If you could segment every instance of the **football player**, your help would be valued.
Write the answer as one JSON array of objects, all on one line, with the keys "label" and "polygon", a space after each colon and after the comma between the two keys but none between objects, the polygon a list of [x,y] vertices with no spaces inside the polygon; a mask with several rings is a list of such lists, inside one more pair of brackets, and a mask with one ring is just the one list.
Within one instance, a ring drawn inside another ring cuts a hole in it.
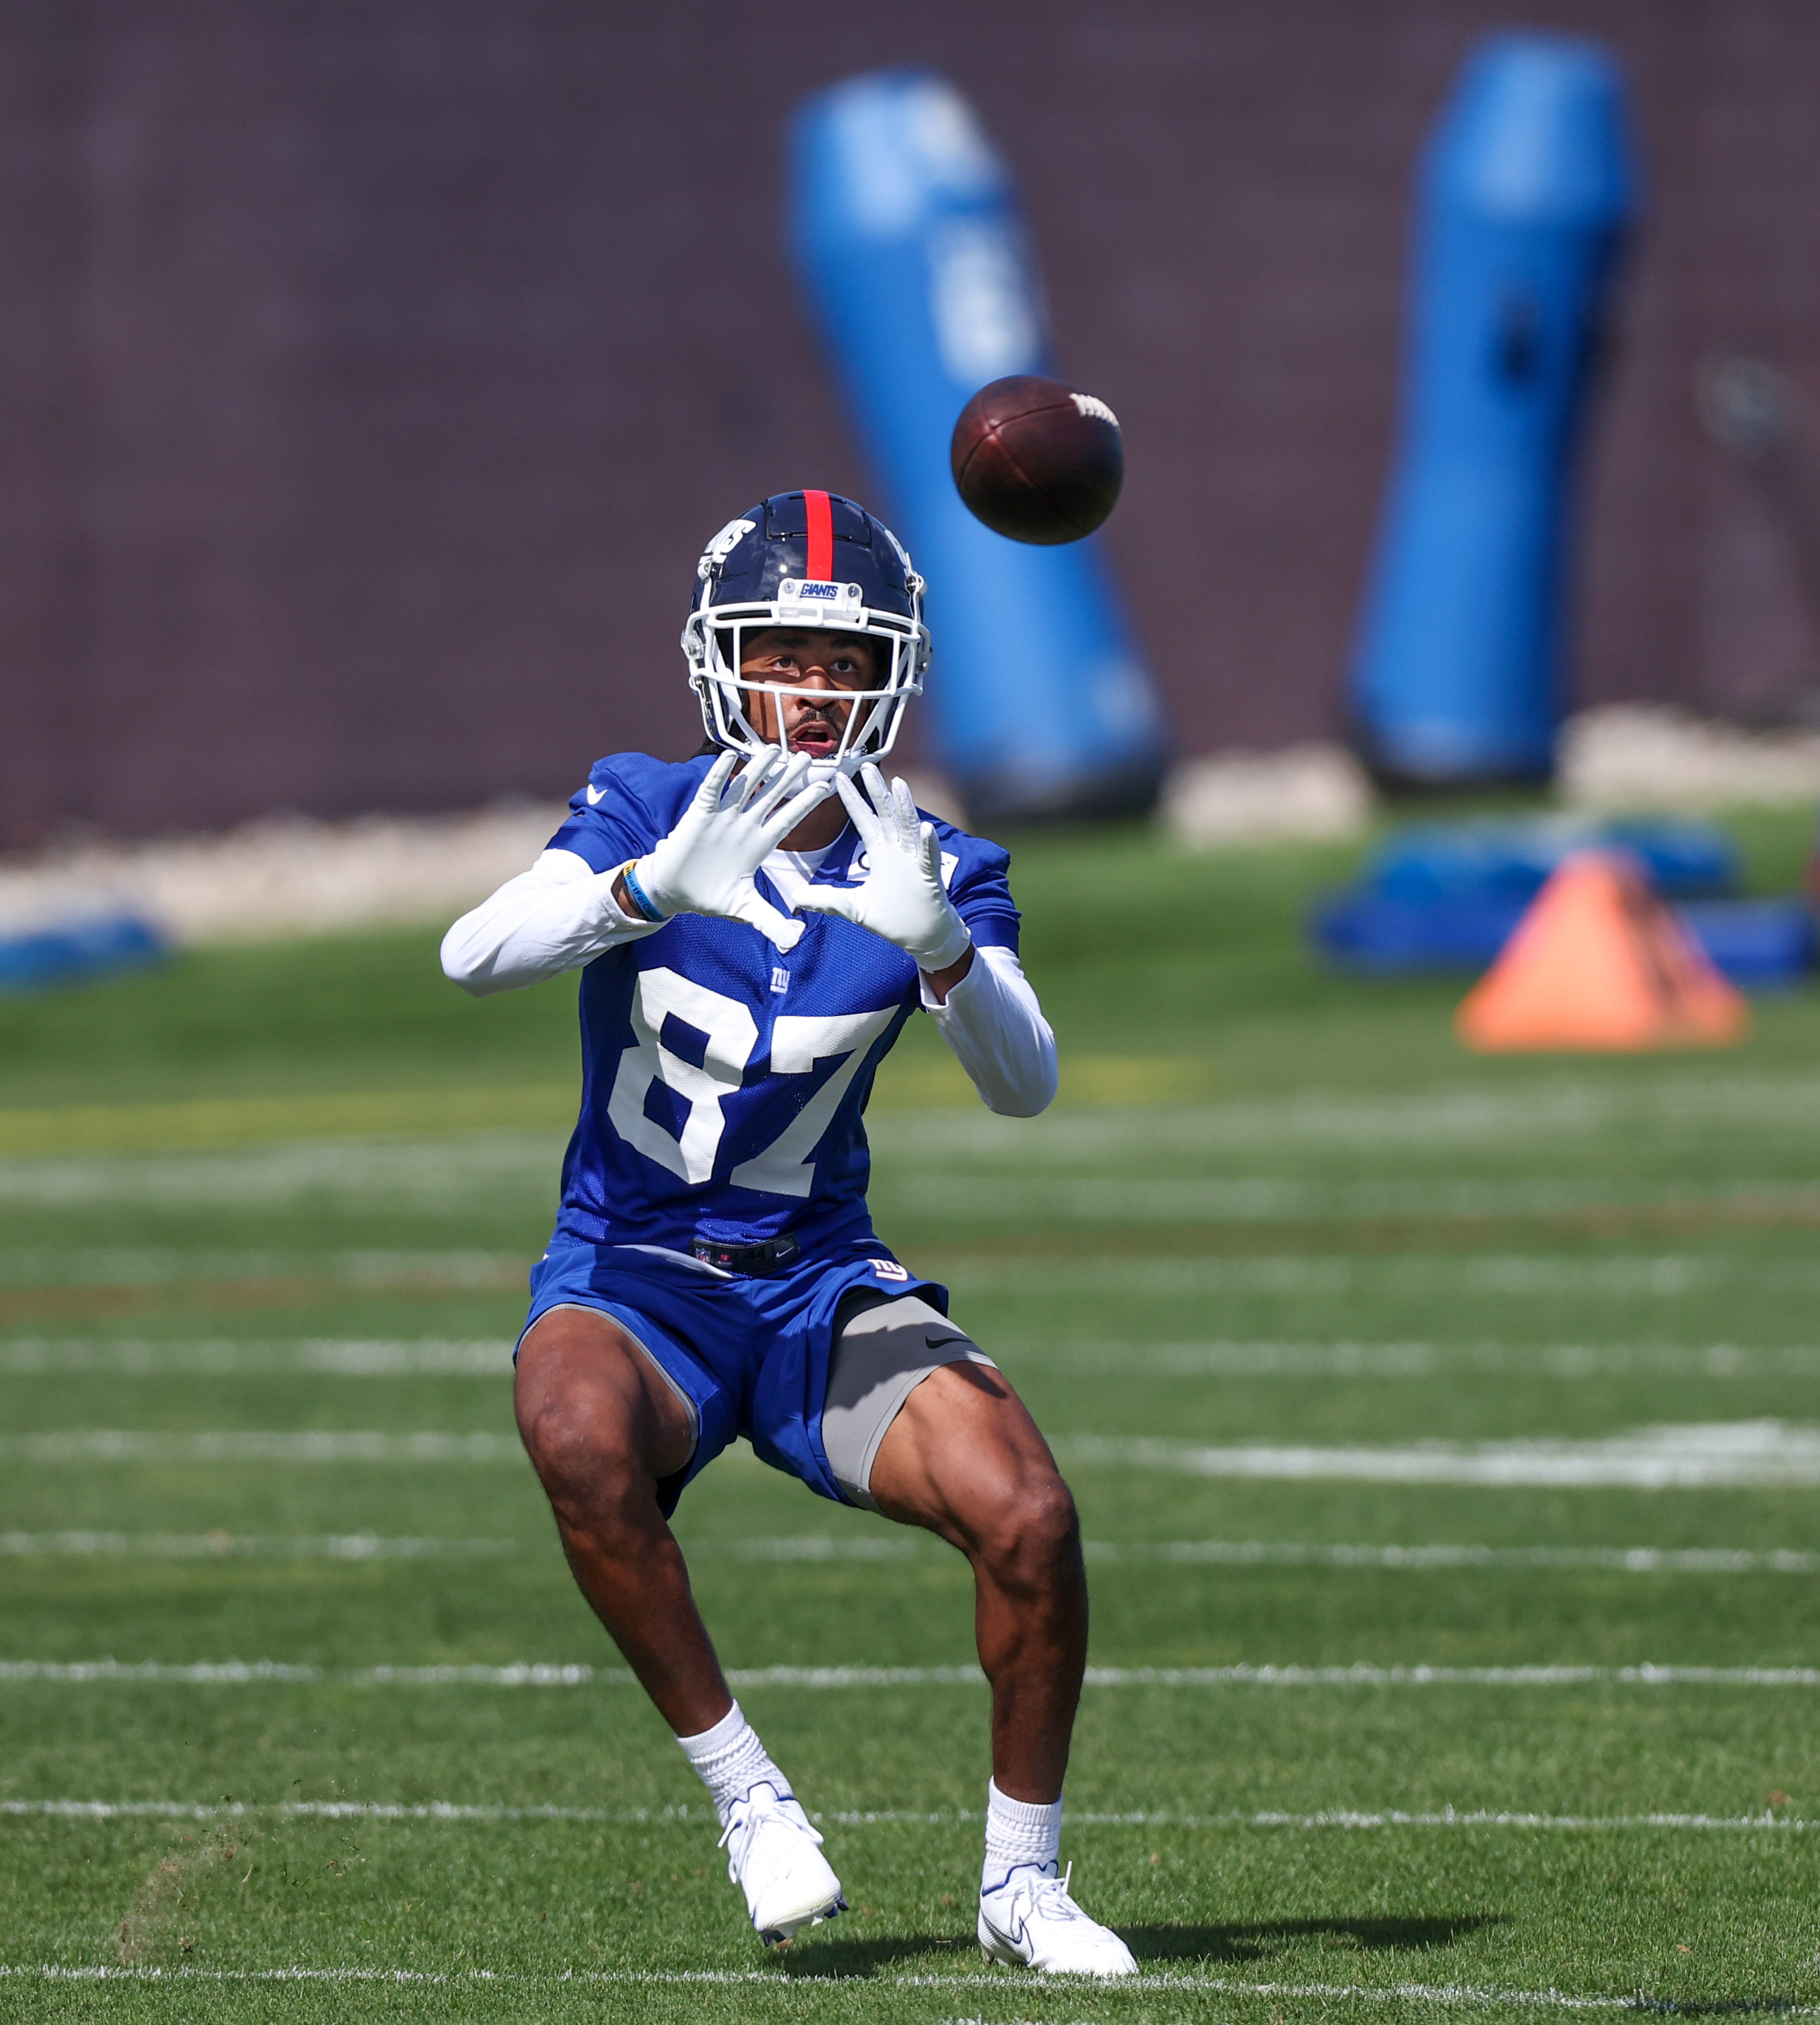
[{"label": "football player", "polygon": [[905,785],[879,773],[930,656],[920,579],[895,535],[861,506],[814,490],[772,496],[726,526],[701,556],[682,642],[708,741],[682,764],[630,753],[600,760],[539,862],[453,926],[441,950],[446,974],[478,995],[580,969],[583,1096],[562,1171],[562,1204],[517,1351],[516,1414],[578,1583],[710,1791],[753,1926],[771,1943],[844,1909],[818,1834],[727,1688],[668,1522],[687,1483],[737,1437],[821,1495],[933,1531],[967,1556],[976,1578],[977,1649],[991,1689],[991,1760],[977,1932],[988,1957],[1046,1971],[1120,1976],[1136,1968],[1123,1941],[1079,1909],[1057,1869],[1063,1781],[1085,1659],[1088,1607],[1075,1509],[1041,1434],[991,1358],[948,1318],[947,1292],[901,1264],[870,1227],[862,1115],[877,1066],[914,1012],[931,1016],[990,1108],[1010,1116],[1041,1112],[1056,1090],[1055,1042],[1020,965],[1006,852],[918,812]]}]

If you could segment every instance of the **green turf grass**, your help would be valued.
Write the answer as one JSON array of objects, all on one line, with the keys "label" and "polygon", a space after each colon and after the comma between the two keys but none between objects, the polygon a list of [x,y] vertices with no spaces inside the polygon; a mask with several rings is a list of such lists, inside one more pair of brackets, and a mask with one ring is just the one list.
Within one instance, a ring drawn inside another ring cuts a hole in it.
[{"label": "green turf grass", "polygon": [[[510,1426],[507,1347],[550,1213],[573,1052],[571,986],[472,1005],[436,977],[429,932],[193,954],[160,975],[0,1010],[0,1663],[172,1668],[169,1678],[0,1678],[0,2017],[1131,2020],[1538,2015],[1549,1996],[1703,2009],[1820,2005],[1820,1685],[1748,1670],[1820,1667],[1820,1524],[1805,1480],[1662,1488],[1201,1474],[1204,1450],[1398,1451],[1527,1440],[1561,1456],[1634,1429],[1777,1421],[1796,1478],[1820,1413],[1817,1009],[1807,994],[1761,1003],[1749,1042],[1716,1056],[1474,1060],[1450,1039],[1451,983],[1370,986],[1313,969],[1296,922],[1342,851],[1182,858],[1134,832],[1026,840],[1015,865],[1029,966],[1063,1041],[1064,1102],[1042,1122],[995,1122],[972,1104],[921,1022],[882,1080],[873,1123],[880,1227],[1004,1362],[1064,1456],[1094,1557],[1094,1633],[1064,1838],[1083,1901],[1128,1935],[1147,1979],[1117,1993],[982,1972],[969,1935],[986,1761],[965,1571],[939,1545],[811,1498],[737,1448],[689,1491],[678,1519],[703,1608],[755,1720],[822,1822],[854,1911],[769,1957],[745,1928],[698,1786],[575,1594]],[[1791,883],[1806,823],[1759,816],[1747,828],[1756,883]],[[1353,1680],[1180,1678],[1231,1667],[1376,1669]],[[198,1678],[186,1668],[272,1661],[291,1677]],[[1625,1677],[1648,1665],[1723,1670],[1704,1681]],[[1472,1669],[1594,1669],[1488,1681]]]}]

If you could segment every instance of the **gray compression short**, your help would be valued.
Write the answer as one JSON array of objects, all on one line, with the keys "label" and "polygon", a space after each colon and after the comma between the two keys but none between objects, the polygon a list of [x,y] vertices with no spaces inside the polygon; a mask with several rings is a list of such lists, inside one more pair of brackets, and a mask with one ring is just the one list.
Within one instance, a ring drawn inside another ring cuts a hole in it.
[{"label": "gray compression short", "polygon": [[866,1509],[877,1509],[869,1489],[872,1467],[884,1437],[910,1394],[923,1379],[945,1365],[966,1361],[995,1368],[994,1361],[923,1299],[910,1295],[871,1305],[848,1317],[835,1338],[822,1417],[822,1442],[832,1472],[845,1498]]}]

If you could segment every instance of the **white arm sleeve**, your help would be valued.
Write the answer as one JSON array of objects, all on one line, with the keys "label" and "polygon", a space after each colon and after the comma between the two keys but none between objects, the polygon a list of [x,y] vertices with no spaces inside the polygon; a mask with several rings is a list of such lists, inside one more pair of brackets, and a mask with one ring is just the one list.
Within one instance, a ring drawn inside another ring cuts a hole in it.
[{"label": "white arm sleeve", "polygon": [[989,1109],[1002,1115],[1033,1116],[1045,1110],[1057,1093],[1058,1075],[1055,1038],[1014,952],[998,946],[976,946],[976,958],[967,976],[949,990],[945,1004],[935,1001],[926,977],[921,980],[921,1001]]},{"label": "white arm sleeve", "polygon": [[476,997],[521,987],[585,965],[615,945],[637,939],[660,927],[623,914],[611,895],[619,867],[597,874],[579,854],[562,849],[547,849],[529,870],[506,882],[487,900],[456,921],[443,939],[440,954],[444,974]]}]

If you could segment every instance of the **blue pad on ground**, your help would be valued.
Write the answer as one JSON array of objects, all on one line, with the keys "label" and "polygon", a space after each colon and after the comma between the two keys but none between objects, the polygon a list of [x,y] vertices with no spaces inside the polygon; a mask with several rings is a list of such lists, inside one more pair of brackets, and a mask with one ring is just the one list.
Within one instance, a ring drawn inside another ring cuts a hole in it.
[{"label": "blue pad on ground", "polygon": [[90,917],[0,937],[0,994],[13,994],[93,980],[120,971],[142,968],[160,961],[167,952],[164,939],[150,924],[135,915]]},{"label": "blue pad on ground", "polygon": [[1399,830],[1379,847],[1361,873],[1359,884],[1386,899],[1408,903],[1528,900],[1570,852],[1591,848],[1622,850],[1642,862],[1655,889],[1670,899],[1723,895],[1735,890],[1739,864],[1737,847],[1723,831],[1704,821],[1649,818],[1601,820],[1569,817],[1415,825]]},{"label": "blue pad on ground", "polygon": [[[1451,971],[1480,972],[1489,966],[1527,909],[1528,899],[1441,899],[1419,903],[1385,896],[1361,885],[1318,902],[1309,917],[1309,932],[1319,954],[1342,968],[1384,976]],[[1719,970],[1742,989],[1792,988],[1813,967],[1816,941],[1815,921],[1805,904],[1798,899],[1693,901],[1676,910]]]}]

